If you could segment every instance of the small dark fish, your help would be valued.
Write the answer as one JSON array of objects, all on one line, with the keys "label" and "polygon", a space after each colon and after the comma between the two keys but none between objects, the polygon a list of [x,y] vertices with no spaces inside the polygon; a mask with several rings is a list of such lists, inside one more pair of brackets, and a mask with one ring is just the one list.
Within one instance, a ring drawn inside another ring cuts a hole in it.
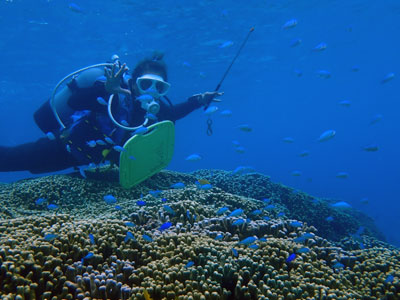
[{"label": "small dark fish", "polygon": [[234,248],[231,249],[231,250],[234,257],[238,257],[238,251]]},{"label": "small dark fish", "polygon": [[45,241],[48,241],[49,242],[57,238],[58,236],[55,234],[46,234],[44,237]]},{"label": "small dark fish", "polygon": [[149,236],[145,234],[143,234],[142,237],[145,241],[149,242],[153,242],[153,239]]},{"label": "small dark fish", "polygon": [[93,234],[89,234],[89,237],[90,243],[94,245],[95,244],[95,240]]},{"label": "small dark fish", "polygon": [[185,266],[185,268],[189,268],[193,266],[194,264],[194,262],[193,261],[189,261]]},{"label": "small dark fish", "polygon": [[172,215],[175,215],[175,211],[168,205],[164,205],[163,207],[166,212]]},{"label": "small dark fish", "polygon": [[71,3],[73,2],[69,3],[68,8],[72,11],[78,13],[83,13],[83,12],[82,8],[75,3]]},{"label": "small dark fish", "polygon": [[45,199],[43,198],[38,198],[35,202],[36,205],[41,205],[48,200]]},{"label": "small dark fish", "polygon": [[109,194],[107,195],[106,195],[103,197],[104,201],[108,204],[115,204],[117,201],[115,197],[113,195]]},{"label": "small dark fish", "polygon": [[181,182],[177,182],[179,183],[176,183],[172,185],[171,184],[171,188],[176,189],[181,189],[185,187],[184,183]]},{"label": "small dark fish", "polygon": [[294,254],[293,252],[286,260],[287,263],[290,263],[295,260],[296,256],[295,252]]},{"label": "small dark fish", "polygon": [[166,222],[162,224],[159,229],[161,231],[165,230],[171,227],[172,225],[172,223],[170,222]]},{"label": "small dark fish", "polygon": [[375,152],[379,150],[379,147],[375,144],[372,144],[365,146],[363,149],[368,152]]},{"label": "small dark fish", "polygon": [[47,205],[47,208],[50,210],[54,210],[58,209],[59,206],[55,204],[51,204]]},{"label": "small dark fish", "polygon": [[146,201],[141,200],[137,200],[139,201],[136,201],[136,204],[139,206],[145,206],[146,205]]},{"label": "small dark fish", "polygon": [[295,28],[293,27],[297,26],[298,22],[297,19],[291,19],[287,21],[287,23],[286,21],[282,27],[282,29],[286,29]]},{"label": "small dark fish", "polygon": [[299,38],[295,38],[297,39],[293,39],[290,43],[290,47],[293,47],[291,48],[298,46],[302,43],[302,40]]},{"label": "small dark fish", "polygon": [[134,233],[132,233],[128,231],[124,240],[125,244],[126,243],[130,240],[136,241],[134,240],[136,240],[133,234]]}]

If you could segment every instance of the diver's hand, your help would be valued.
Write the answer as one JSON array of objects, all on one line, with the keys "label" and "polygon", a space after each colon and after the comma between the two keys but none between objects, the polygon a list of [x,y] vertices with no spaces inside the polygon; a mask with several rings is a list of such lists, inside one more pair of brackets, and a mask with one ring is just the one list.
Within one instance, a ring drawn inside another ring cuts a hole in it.
[{"label": "diver's hand", "polygon": [[213,91],[215,92],[207,92],[199,94],[196,94],[190,97],[189,99],[194,99],[198,101],[198,103],[202,105],[203,106],[207,106],[212,102],[220,102],[223,100],[217,99],[216,98],[217,96],[221,96],[225,93],[221,92]]},{"label": "diver's hand", "polygon": [[128,70],[128,69],[124,63],[119,70],[115,73],[115,72],[117,65],[113,63],[113,66],[111,70],[107,68],[104,69],[106,78],[105,87],[106,91],[111,94],[116,94],[121,93],[125,94],[130,95],[131,93],[129,89],[125,89],[120,86],[122,78],[124,72]]}]

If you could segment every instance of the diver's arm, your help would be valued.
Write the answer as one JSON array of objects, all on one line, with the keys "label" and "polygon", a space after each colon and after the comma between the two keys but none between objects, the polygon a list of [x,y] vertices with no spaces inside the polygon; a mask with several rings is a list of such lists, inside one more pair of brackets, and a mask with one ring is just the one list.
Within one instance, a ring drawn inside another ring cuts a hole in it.
[{"label": "diver's arm", "polygon": [[188,98],[186,102],[181,103],[172,106],[170,113],[171,117],[170,120],[174,121],[178,120],[184,117],[193,111],[203,106],[208,106],[212,102],[220,102],[221,100],[214,98],[223,95],[223,93],[214,91],[216,92],[207,92],[199,94],[196,94]]}]

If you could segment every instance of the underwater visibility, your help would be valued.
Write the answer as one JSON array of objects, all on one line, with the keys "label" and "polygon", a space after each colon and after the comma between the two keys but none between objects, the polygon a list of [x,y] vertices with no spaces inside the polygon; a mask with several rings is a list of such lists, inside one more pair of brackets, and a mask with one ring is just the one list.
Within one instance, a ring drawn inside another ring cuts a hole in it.
[{"label": "underwater visibility", "polygon": [[302,299],[338,299],[389,300],[400,299],[400,201],[398,190],[400,164],[398,134],[400,47],[400,3],[396,0],[378,1],[279,0],[247,2],[220,0],[138,2],[130,0],[100,1],[0,0],[1,47],[3,72],[0,76],[0,271],[0,297],[7,300],[116,299],[160,300],[257,299],[271,300]]}]

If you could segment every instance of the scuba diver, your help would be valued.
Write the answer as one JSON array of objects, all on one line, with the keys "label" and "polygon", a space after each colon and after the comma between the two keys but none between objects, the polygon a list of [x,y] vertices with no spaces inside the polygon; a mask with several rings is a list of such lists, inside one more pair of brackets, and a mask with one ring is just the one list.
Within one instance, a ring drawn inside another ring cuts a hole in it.
[{"label": "scuba diver", "polygon": [[0,145],[0,172],[17,171],[29,171],[34,174],[57,171],[69,168],[93,164],[98,165],[107,161],[113,164],[118,164],[120,152],[125,150],[122,147],[127,140],[137,133],[146,131],[147,126],[167,119],[174,123],[200,107],[206,107],[213,101],[219,101],[216,97],[224,94],[216,91],[193,95],[181,103],[173,105],[166,95],[170,87],[167,75],[167,68],[161,53],[155,53],[153,57],[144,59],[138,63],[130,76],[126,64],[121,64],[117,55],[112,56],[112,63],[95,65],[74,72],[71,80],[57,94],[56,91],[63,81],[70,79],[70,75],[64,78],[56,87],[51,98],[40,107],[34,114],[34,120],[38,126],[47,136],[32,142],[10,147]]}]

